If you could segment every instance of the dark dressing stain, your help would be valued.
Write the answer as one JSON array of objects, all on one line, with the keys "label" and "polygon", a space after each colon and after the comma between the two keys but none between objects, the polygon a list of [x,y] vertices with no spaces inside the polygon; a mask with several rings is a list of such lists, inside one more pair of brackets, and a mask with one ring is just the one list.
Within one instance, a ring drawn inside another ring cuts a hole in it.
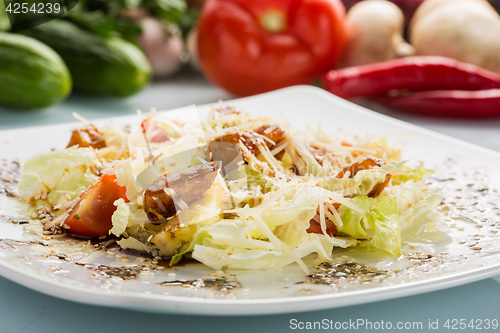
[{"label": "dark dressing stain", "polygon": [[241,288],[240,282],[233,276],[222,276],[218,274],[215,276],[211,276],[207,278],[202,279],[190,280],[182,280],[164,281],[157,284],[163,286],[178,287],[200,289],[200,288],[209,289],[213,290],[217,292],[227,292],[236,289]]},{"label": "dark dressing stain", "polygon": [[360,283],[364,283],[376,281],[379,281],[389,276],[392,272],[377,269],[363,264],[359,264],[353,261],[341,264],[336,264],[329,262],[325,262],[315,267],[315,271],[307,276],[306,280],[295,283],[298,284],[302,284],[306,283],[324,285],[336,285],[340,283],[355,282]]},{"label": "dark dressing stain", "polygon": [[96,250],[101,251],[106,251],[110,249],[117,248],[119,248],[119,246],[116,242],[116,238],[111,238],[113,239],[91,239],[91,242]]},{"label": "dark dressing stain", "polygon": [[20,246],[31,246],[35,245],[48,246],[47,242],[35,240],[36,241],[23,241],[11,239],[0,239],[0,249],[16,249]]},{"label": "dark dressing stain", "polygon": [[144,270],[144,267],[139,265],[121,266],[123,267],[116,266],[98,265],[77,263],[77,265],[80,265],[91,271],[96,275],[100,275],[107,278],[119,278],[123,280],[134,280],[138,279],[139,274]]}]

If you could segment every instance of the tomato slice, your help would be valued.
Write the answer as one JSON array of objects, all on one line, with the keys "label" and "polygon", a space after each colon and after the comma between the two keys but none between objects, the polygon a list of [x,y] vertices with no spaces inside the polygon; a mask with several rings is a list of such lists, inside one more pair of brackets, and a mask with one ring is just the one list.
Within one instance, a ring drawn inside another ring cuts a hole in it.
[{"label": "tomato slice", "polygon": [[[310,223],[309,228],[306,230],[308,234],[309,233],[323,234],[323,231],[321,227],[319,212],[310,220]],[[337,235],[338,233],[337,229],[334,223],[328,219],[326,219],[326,230],[325,230],[328,235],[333,236]]]},{"label": "tomato slice", "polygon": [[153,119],[146,119],[148,120],[144,120],[141,124],[141,129],[143,134],[146,134],[148,140],[152,143],[160,143],[165,142],[170,140],[165,130],[162,126],[160,122],[152,120]]},{"label": "tomato slice", "polygon": [[112,222],[111,218],[117,207],[112,204],[118,199],[122,198],[127,202],[125,187],[119,186],[116,181],[116,176],[112,175],[103,175],[83,193],[81,194],[78,202],[71,211],[65,223],[70,233],[77,236],[90,237],[94,237],[107,236],[112,226]]}]

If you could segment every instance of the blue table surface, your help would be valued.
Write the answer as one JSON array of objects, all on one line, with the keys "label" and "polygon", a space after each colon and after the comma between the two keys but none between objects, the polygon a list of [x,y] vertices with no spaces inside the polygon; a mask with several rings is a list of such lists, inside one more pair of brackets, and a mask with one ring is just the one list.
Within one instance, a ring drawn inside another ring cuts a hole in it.
[{"label": "blue table surface", "polygon": [[[367,332],[379,331],[390,322],[393,326],[392,331],[411,332],[439,332],[448,331],[471,332],[500,332],[500,328],[495,330],[463,328],[458,323],[455,330],[445,328],[446,321],[453,325],[453,320],[469,323],[472,319],[477,324],[481,320],[500,320],[500,276],[449,289],[396,299],[354,306],[310,312],[300,312],[280,315],[231,317],[222,315],[218,317],[185,315],[162,315],[80,304],[51,297],[21,286],[0,277],[0,332],[207,332],[278,332],[311,331],[315,322],[318,331]],[[76,112],[89,120],[127,114],[134,114],[138,108],[146,112],[152,105],[159,110],[177,108],[185,105],[211,103],[233,97],[213,86],[195,72],[186,70],[173,78],[155,82],[141,93],[126,99],[118,99],[79,95],[74,95],[59,105],[40,111],[26,112],[0,108],[0,130],[5,129],[74,121],[72,112]],[[500,152],[500,120],[487,120],[477,121],[421,118],[402,114],[364,103],[368,107],[397,118],[495,150]],[[400,330],[396,327],[399,322],[403,326]]]}]

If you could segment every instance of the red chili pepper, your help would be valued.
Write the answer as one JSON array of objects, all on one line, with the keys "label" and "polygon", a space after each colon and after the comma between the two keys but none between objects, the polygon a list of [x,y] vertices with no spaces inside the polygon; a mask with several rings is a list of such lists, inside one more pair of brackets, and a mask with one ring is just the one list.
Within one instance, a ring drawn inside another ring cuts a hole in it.
[{"label": "red chili pepper", "polygon": [[390,108],[422,115],[440,117],[471,118],[488,118],[500,116],[500,89],[488,89],[486,90],[467,91],[461,90],[442,90],[413,92],[407,95],[396,96],[392,97],[388,96],[382,96],[374,98],[374,101]]},{"label": "red chili pepper", "polygon": [[348,99],[359,97],[370,97],[384,94],[391,90],[399,90],[403,89],[414,90],[480,90],[500,88],[500,75],[491,72],[474,65],[460,62],[450,58],[434,56],[414,56],[361,66],[350,67],[331,71],[323,76],[323,87],[328,91],[340,97]]}]

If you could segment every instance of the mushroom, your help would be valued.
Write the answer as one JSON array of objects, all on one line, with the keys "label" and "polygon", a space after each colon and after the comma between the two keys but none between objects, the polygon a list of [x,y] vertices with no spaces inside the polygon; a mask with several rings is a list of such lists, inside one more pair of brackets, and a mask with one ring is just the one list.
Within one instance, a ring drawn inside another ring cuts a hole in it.
[{"label": "mushroom", "polygon": [[410,25],[410,40],[418,55],[437,55],[449,57],[465,62],[474,64],[494,72],[500,73],[500,17],[493,7],[485,0],[427,0],[418,9]]},{"label": "mushroom", "polygon": [[342,66],[355,66],[383,61],[413,54],[413,48],[403,39],[404,19],[403,12],[396,5],[389,1],[385,0],[371,0],[369,1],[362,1],[353,6],[349,11],[346,18],[348,29],[348,45],[342,61]]}]

